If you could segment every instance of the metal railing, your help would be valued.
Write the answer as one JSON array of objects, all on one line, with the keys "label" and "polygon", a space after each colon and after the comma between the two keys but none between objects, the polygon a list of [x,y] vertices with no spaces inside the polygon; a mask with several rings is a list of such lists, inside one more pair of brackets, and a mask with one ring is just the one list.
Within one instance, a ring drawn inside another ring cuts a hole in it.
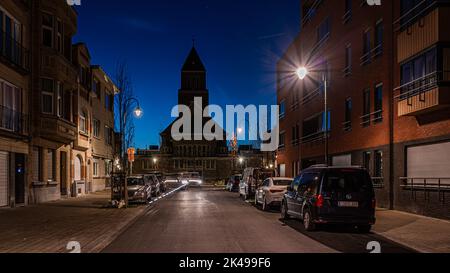
[{"label": "metal railing", "polygon": [[361,56],[360,60],[361,62],[361,66],[364,66],[370,63],[372,59],[372,50],[367,50],[369,51],[365,53]]},{"label": "metal railing", "polygon": [[403,30],[414,23],[420,18],[427,14],[436,4],[443,3],[448,3],[448,0],[423,0],[414,7],[409,10],[403,14],[394,22],[395,30],[396,31],[401,31]]},{"label": "metal railing", "polygon": [[424,177],[401,177],[400,179],[401,183],[401,187],[405,190],[411,190],[411,197],[416,200],[417,196],[417,192],[421,191],[425,193],[425,198],[430,200],[430,192],[438,192],[439,201],[445,203],[445,193],[450,191],[450,178],[443,177],[439,178],[435,177],[436,178]]},{"label": "metal railing", "polygon": [[396,96],[395,99],[404,100],[408,99],[412,97],[426,92],[437,87],[439,83],[443,81],[444,73],[448,73],[449,71],[436,71],[419,78],[395,88],[395,91],[400,91],[400,95]]},{"label": "metal railing", "polygon": [[315,99],[315,98],[321,94],[324,89],[324,86],[321,84],[320,86],[310,92],[304,92],[304,93],[301,104],[304,105],[310,102]]},{"label": "metal railing", "polygon": [[384,182],[384,178],[382,177],[372,177],[373,184],[374,188],[384,188],[385,186]]},{"label": "metal railing", "polygon": [[28,127],[27,116],[20,112],[15,111],[9,108],[2,106],[0,106],[0,130],[11,131],[9,132],[15,133],[21,135],[25,135],[28,131]]},{"label": "metal railing", "polygon": [[347,121],[342,123],[343,127],[343,130],[346,132],[348,132],[352,130],[352,121]]},{"label": "metal railing", "polygon": [[0,30],[0,53],[1,57],[5,59],[11,63],[27,71],[29,70],[30,66],[30,57],[29,50],[23,47],[21,43],[9,35],[7,35],[4,31]]},{"label": "metal railing", "polygon": [[301,142],[302,144],[316,142],[316,141],[320,141],[325,139],[326,135],[329,135],[324,131],[320,131],[309,135],[307,135],[301,138]]}]

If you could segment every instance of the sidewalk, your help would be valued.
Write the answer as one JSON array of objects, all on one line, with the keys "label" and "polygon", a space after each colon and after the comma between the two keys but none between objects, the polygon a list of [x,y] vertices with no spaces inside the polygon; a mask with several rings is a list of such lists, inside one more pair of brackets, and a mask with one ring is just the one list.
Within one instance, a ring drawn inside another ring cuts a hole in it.
[{"label": "sidewalk", "polygon": [[76,241],[80,243],[82,253],[95,253],[100,251],[110,243],[124,228],[145,211],[145,206],[123,209],[107,208],[110,197],[110,192],[100,192],[76,199],[63,200],[44,204],[12,209],[0,209],[0,253],[60,253],[69,252],[66,248],[69,241]]},{"label": "sidewalk", "polygon": [[378,234],[393,241],[411,248],[417,251],[427,253],[450,253],[450,221],[443,220],[416,215],[398,211],[378,210],[377,213],[377,223],[374,227],[373,231]]}]

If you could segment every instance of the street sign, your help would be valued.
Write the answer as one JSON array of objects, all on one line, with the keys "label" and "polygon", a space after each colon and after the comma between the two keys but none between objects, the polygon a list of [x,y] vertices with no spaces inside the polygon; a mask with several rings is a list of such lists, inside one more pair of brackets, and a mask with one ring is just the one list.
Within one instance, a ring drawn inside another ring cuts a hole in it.
[{"label": "street sign", "polygon": [[136,152],[135,148],[129,148],[127,151],[128,157],[128,161],[132,163],[133,162],[135,161],[135,150]]}]

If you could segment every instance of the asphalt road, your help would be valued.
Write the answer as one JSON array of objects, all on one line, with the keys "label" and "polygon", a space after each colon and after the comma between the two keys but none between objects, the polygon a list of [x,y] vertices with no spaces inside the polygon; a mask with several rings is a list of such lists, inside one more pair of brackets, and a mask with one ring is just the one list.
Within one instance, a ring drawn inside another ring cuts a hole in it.
[{"label": "asphalt road", "polygon": [[279,212],[264,212],[241,200],[237,194],[211,188],[191,189],[187,191],[181,191],[154,203],[145,215],[141,217],[103,251],[107,253],[328,253],[341,252],[360,253],[369,252],[366,245],[372,241],[380,242],[383,253],[401,253],[411,251],[375,234],[360,234],[352,230],[332,227],[311,233],[305,231],[302,224],[298,220],[281,221]]}]

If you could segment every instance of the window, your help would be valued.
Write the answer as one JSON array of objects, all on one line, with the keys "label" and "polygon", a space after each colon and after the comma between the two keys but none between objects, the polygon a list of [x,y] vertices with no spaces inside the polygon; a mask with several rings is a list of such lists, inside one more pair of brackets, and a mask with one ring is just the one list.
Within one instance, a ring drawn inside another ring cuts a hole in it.
[{"label": "window", "polygon": [[42,20],[42,41],[43,45],[49,47],[53,48],[53,39],[54,23],[54,19],[52,15],[47,13],[43,13]]},{"label": "window", "polygon": [[280,106],[280,119],[283,119],[285,117],[286,111],[286,104],[285,100],[282,100],[280,103],[279,108]]},{"label": "window", "polygon": [[366,30],[363,35],[363,55],[361,59],[362,61],[362,65],[364,65],[370,62],[371,43],[371,41],[370,34],[371,36],[370,30]]},{"label": "window", "polygon": [[99,165],[98,161],[94,161],[93,164],[93,175],[94,177],[98,177],[99,175]]},{"label": "window", "polygon": [[61,82],[57,82],[57,113],[58,117],[63,117],[64,115],[64,96],[63,89],[64,91],[63,85]]},{"label": "window", "polygon": [[63,53],[63,25],[61,21],[61,20],[58,19],[57,22],[57,30],[56,41],[57,51],[61,53]]},{"label": "window", "polygon": [[352,70],[352,49],[351,45],[348,45],[345,50],[346,61],[346,65],[344,71],[344,73],[346,76],[350,74]]},{"label": "window", "polygon": [[292,144],[294,145],[298,145],[299,143],[300,136],[299,129],[300,131],[299,124],[297,124],[293,127],[292,128]]},{"label": "window", "polygon": [[85,134],[87,134],[87,117],[85,112],[83,110],[81,113],[80,111],[79,122],[79,131]]},{"label": "window", "polygon": [[[330,131],[331,127],[331,113],[329,110],[328,115],[328,126],[326,126],[326,119],[325,112],[323,112],[305,120],[303,123],[303,136],[302,141],[305,142],[314,141],[323,138],[323,136],[326,131]],[[325,129],[327,128],[328,130]]]},{"label": "window", "polygon": [[101,90],[100,81],[98,79],[94,79],[93,89],[93,93],[97,96],[98,100],[101,100]]},{"label": "window", "polygon": [[18,114],[22,112],[22,94],[21,90],[17,87],[5,81],[0,78],[0,128],[15,131],[19,130],[21,125],[20,115]]},{"label": "window", "polygon": [[55,168],[56,161],[55,154],[56,156],[55,150],[49,149],[47,151],[46,159],[47,167],[46,165],[47,171],[47,181],[55,181],[55,176],[56,166]]},{"label": "window", "polygon": [[100,121],[96,119],[94,119],[93,122],[93,133],[94,137],[99,138],[100,136]]},{"label": "window", "polygon": [[371,166],[370,168],[371,162],[371,152],[364,152],[363,155],[363,166],[370,174],[371,172]]},{"label": "window", "polygon": [[345,0],[345,5],[344,18],[343,16],[344,23],[346,23],[351,19],[352,15],[352,0]]},{"label": "window", "polygon": [[383,84],[379,84],[375,86],[374,103],[375,109],[374,116],[374,122],[381,122],[383,118]]},{"label": "window", "polygon": [[54,109],[53,111],[54,105],[54,81],[50,79],[43,79],[41,80],[42,100],[42,112],[48,114],[54,114]]},{"label": "window", "polygon": [[9,15],[8,13],[3,11],[0,6],[0,55],[4,56],[10,61],[16,64],[22,64],[22,51],[21,47],[22,37],[22,24],[14,18]]},{"label": "window", "polygon": [[32,164],[33,172],[32,176],[33,182],[37,182],[41,181],[41,164],[42,156],[40,147],[33,147],[33,159]]},{"label": "window", "polygon": [[363,94],[363,108],[362,125],[365,127],[370,126],[370,122],[371,114],[370,109],[371,105],[370,96],[370,89],[366,89]]},{"label": "window", "polygon": [[319,26],[317,29],[317,43],[321,43],[324,39],[328,37],[330,32],[330,22],[329,18],[326,18]]},{"label": "window", "polygon": [[382,178],[384,174],[383,171],[383,152],[381,151],[375,151],[375,156],[374,160],[375,165],[374,172],[374,177],[381,178]]},{"label": "window", "polygon": [[375,27],[375,38],[374,53],[374,57],[375,57],[381,54],[383,50],[383,37],[384,29],[383,20],[379,20],[381,21],[378,21]]},{"label": "window", "polygon": [[437,70],[438,72],[437,59],[437,49],[433,48],[427,52],[401,65],[401,86],[402,84],[401,92],[402,94],[406,93],[410,93],[413,95],[420,92],[425,91],[433,87],[437,84],[438,79]]},{"label": "window", "polygon": [[105,93],[105,108],[110,111],[113,111],[114,100],[114,96],[110,94],[110,92],[108,91],[106,92]]},{"label": "window", "polygon": [[279,141],[279,148],[281,149],[285,147],[285,132],[280,132]]},{"label": "window", "polygon": [[113,167],[112,163],[114,163],[110,160],[105,160],[105,167],[104,169],[105,173],[104,173],[106,177],[109,177],[112,172],[112,165]]},{"label": "window", "polygon": [[111,145],[112,145],[113,140],[112,142],[113,133],[111,128],[107,126],[105,126],[105,140],[106,144]]},{"label": "window", "polygon": [[345,104],[345,115],[344,130],[346,131],[350,131],[352,128],[352,100],[351,98],[347,98]]}]

